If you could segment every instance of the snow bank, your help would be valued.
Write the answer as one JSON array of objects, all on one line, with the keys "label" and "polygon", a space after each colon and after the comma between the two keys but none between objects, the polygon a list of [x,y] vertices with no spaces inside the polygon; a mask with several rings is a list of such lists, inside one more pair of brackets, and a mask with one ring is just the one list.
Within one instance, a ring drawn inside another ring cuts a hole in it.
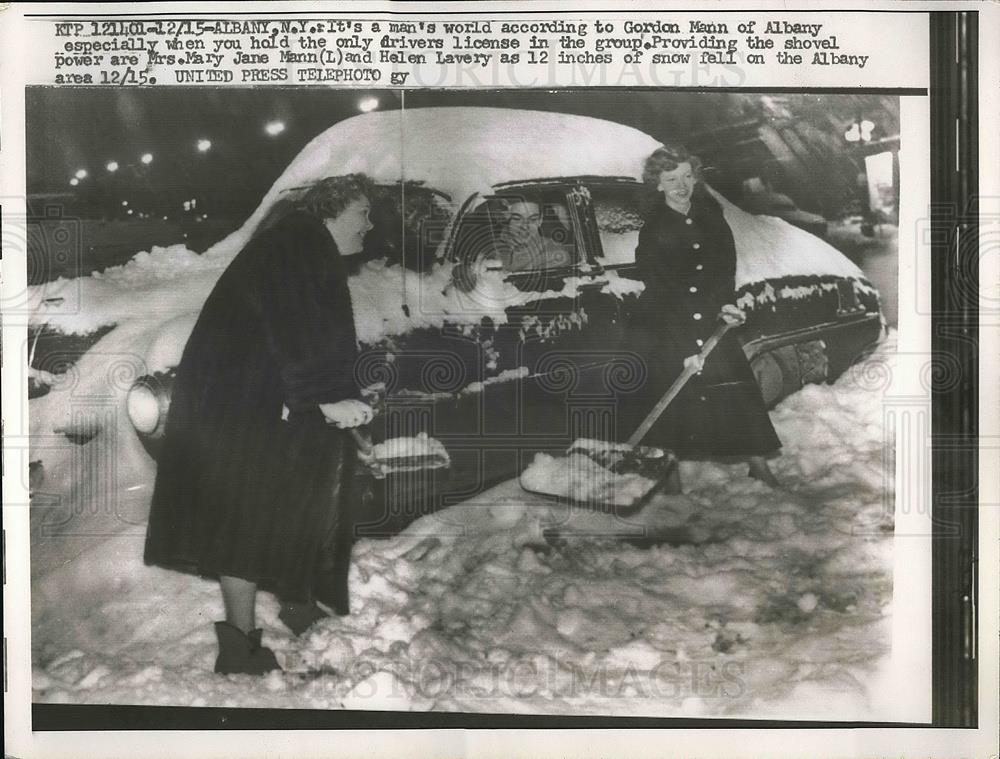
[{"label": "snow bank", "polygon": [[[786,447],[774,467],[784,489],[774,491],[745,476],[745,466],[682,461],[685,496],[657,496],[632,518],[574,509],[528,495],[513,481],[419,521],[393,540],[359,542],[351,568],[352,616],[324,620],[296,639],[277,622],[277,602],[265,593],[259,606],[266,639],[290,671],[258,678],[212,675],[215,645],[210,622],[223,614],[217,584],[141,565],[141,534],[111,542],[36,580],[31,607],[35,702],[166,704],[271,707],[451,710],[511,713],[734,716],[836,720],[887,719],[876,707],[894,699],[872,689],[889,652],[892,599],[892,514],[882,510],[892,472],[883,437],[881,396],[858,381],[868,370],[864,364],[831,386],[809,386],[778,405],[771,416]],[[663,545],[641,550],[612,536],[663,537]],[[885,342],[870,361],[893,364],[894,340]],[[544,535],[553,526],[569,538],[551,546]]]},{"label": "snow bank", "polygon": [[180,244],[164,248],[155,246],[149,251],[138,252],[128,263],[75,279],[60,278],[56,281],[29,288],[34,297],[42,295],[47,299],[32,316],[30,326],[47,325],[53,329],[68,334],[87,334],[100,328],[138,320],[166,321],[183,313],[198,312],[226,267],[227,262],[197,254]]}]

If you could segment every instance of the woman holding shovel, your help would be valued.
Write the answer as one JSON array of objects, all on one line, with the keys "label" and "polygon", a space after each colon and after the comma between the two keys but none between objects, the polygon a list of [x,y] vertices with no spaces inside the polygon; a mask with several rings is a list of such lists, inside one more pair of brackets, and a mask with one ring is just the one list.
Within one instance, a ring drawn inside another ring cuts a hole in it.
[{"label": "woman holding shovel", "polygon": [[[698,355],[721,323],[737,327],[746,317],[734,304],[736,257],[734,239],[718,204],[699,181],[699,160],[680,145],[667,145],[656,150],[645,162],[643,180],[662,196],[640,232],[635,263],[646,286],[632,315],[630,329],[647,363],[648,379],[636,402],[636,411],[645,414],[685,369],[696,372],[653,426],[643,442],[674,450],[681,459],[738,458],[749,461],[749,475],[774,486],[778,483],[765,458],[780,447],[752,370],[735,335],[727,332],[706,359]],[[680,490],[679,478],[667,486]]]},{"label": "woman holding shovel", "polygon": [[352,478],[358,450],[348,430],[371,421],[373,410],[361,401],[355,377],[356,335],[344,257],[361,253],[369,222],[371,183],[363,174],[326,178],[307,191],[298,208],[257,234],[231,262],[206,301],[178,366],[163,450],[160,457],[145,546],[145,563],[219,579],[227,619],[215,624],[219,647],[215,672],[260,674],[279,667],[273,652],[262,644],[254,610],[258,587],[273,592],[285,602],[280,617],[296,634],[324,614],[317,602],[342,615],[348,612],[347,576],[352,542]]}]

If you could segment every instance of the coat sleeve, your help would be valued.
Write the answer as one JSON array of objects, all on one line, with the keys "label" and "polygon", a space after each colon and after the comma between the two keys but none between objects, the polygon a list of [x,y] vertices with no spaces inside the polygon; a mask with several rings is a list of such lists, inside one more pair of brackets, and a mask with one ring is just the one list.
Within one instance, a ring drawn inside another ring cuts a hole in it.
[{"label": "coat sleeve", "polygon": [[337,253],[326,232],[319,224],[307,222],[289,226],[266,239],[270,249],[265,253],[262,275],[261,307],[267,347],[279,368],[287,406],[293,411],[314,409],[317,404],[334,402],[358,396],[354,375],[356,348],[352,309],[348,290],[342,280],[342,267],[338,266]]},{"label": "coat sleeve", "polygon": [[655,222],[650,220],[640,229],[635,254],[635,262],[636,272],[640,279],[645,282],[652,273],[650,264],[656,255],[657,236],[654,230]]},{"label": "coat sleeve", "polygon": [[735,287],[736,257],[734,237],[720,210],[717,219],[717,227],[715,232],[720,260],[717,274],[713,281],[712,294],[713,301],[720,310],[723,305],[735,303]]}]

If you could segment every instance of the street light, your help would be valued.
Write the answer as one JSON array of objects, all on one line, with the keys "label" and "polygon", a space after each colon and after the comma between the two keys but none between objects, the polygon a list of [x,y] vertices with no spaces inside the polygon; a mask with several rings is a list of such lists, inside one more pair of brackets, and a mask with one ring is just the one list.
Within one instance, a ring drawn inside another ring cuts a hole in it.
[{"label": "street light", "polygon": [[359,101],[358,107],[361,112],[366,113],[373,111],[378,107],[379,103],[378,99],[375,97],[367,97]]},{"label": "street light", "polygon": [[115,161],[110,161],[106,166],[107,171],[112,173],[118,170],[119,164]]},{"label": "street light", "polygon": [[867,143],[871,140],[871,136],[875,126],[873,122],[867,119],[863,120],[859,119],[852,123],[844,135],[845,140],[850,143],[861,142]]},{"label": "street light", "polygon": [[147,165],[152,163],[154,156],[150,153],[144,153],[140,158],[141,162]]},{"label": "street light", "polygon": [[79,179],[75,177],[74,177],[69,180],[69,184],[72,186],[77,186],[79,183]]},{"label": "street light", "polygon": [[197,143],[197,150],[202,153],[206,152],[211,149],[212,145],[211,141],[207,139],[200,139]]},{"label": "street light", "polygon": [[87,177],[88,173],[86,169],[80,168],[82,169],[77,170],[75,174],[76,179],[81,180]]},{"label": "street light", "polygon": [[281,121],[271,121],[265,125],[265,132],[270,136],[276,136],[282,133],[286,127],[285,123]]}]

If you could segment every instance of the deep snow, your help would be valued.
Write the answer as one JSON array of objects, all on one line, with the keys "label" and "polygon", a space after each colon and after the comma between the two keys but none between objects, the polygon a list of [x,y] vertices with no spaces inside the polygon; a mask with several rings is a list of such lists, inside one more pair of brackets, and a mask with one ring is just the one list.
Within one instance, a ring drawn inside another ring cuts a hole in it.
[{"label": "deep snow", "polygon": [[[260,615],[266,638],[287,666],[308,674],[273,673],[262,679],[211,674],[215,648],[211,622],[222,615],[217,584],[141,564],[141,531],[105,541],[73,562],[35,579],[32,614],[34,700],[44,702],[163,704],[641,715],[729,715],[878,720],[881,672],[888,659],[892,602],[892,515],[883,508],[893,480],[883,433],[881,397],[866,386],[865,375],[893,362],[894,336],[867,362],[853,368],[832,386],[809,386],[782,402],[771,415],[785,446],[774,467],[785,488],[775,491],[744,476],[742,466],[683,462],[686,496],[658,496],[626,524],[605,514],[572,510],[523,493],[515,479],[469,501],[417,521],[402,534],[388,541],[363,540],[356,546],[351,571],[352,616],[322,620],[298,640],[277,621],[274,598],[261,594]],[[643,532],[669,536],[681,529],[694,544],[639,549],[607,535]],[[541,532],[556,526],[566,539],[552,547]]]}]

